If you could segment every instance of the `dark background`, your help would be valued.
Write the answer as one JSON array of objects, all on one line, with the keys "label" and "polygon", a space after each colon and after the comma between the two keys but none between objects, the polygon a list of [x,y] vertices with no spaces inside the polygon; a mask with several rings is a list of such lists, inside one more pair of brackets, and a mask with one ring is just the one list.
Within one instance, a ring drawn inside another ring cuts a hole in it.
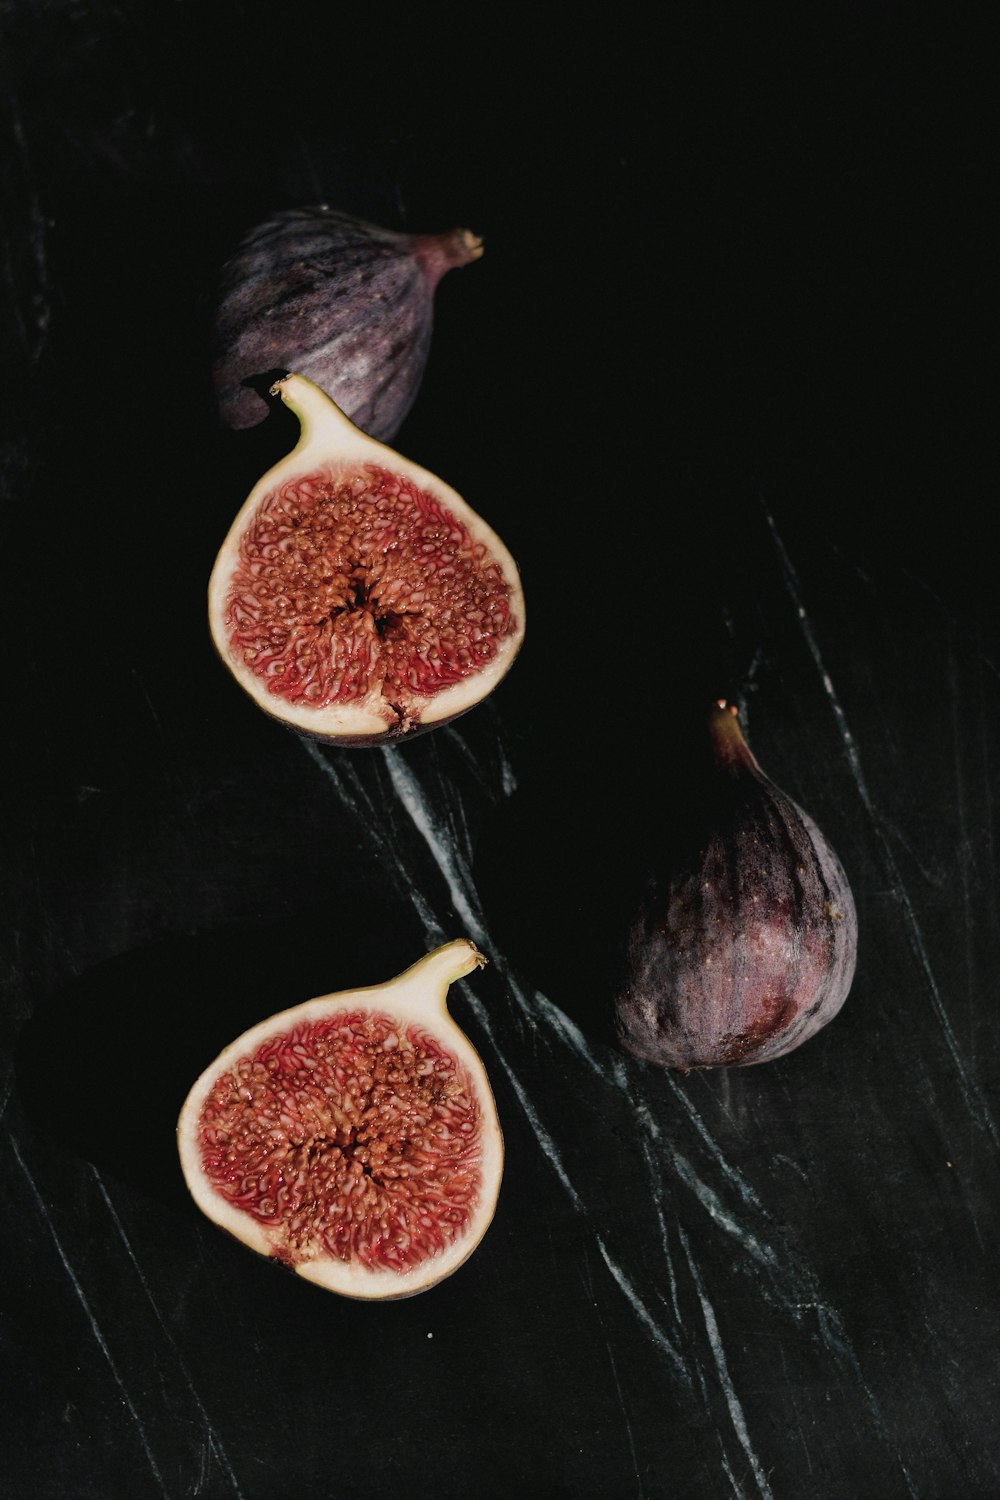
[{"label": "dark background", "polygon": [[[0,4],[3,333],[3,644],[8,706],[2,1108],[2,1392],[6,1493],[22,1497],[555,1496],[962,1497],[998,1494],[996,786],[1000,659],[989,512],[996,486],[985,375],[992,334],[985,42],[948,11],[898,6],[673,9],[657,24],[556,12],[528,20],[202,3],[4,3]],[[216,426],[206,352],[215,275],[242,232],[277,208],[322,200],[395,229],[470,227],[486,238],[484,259],[440,284],[430,368],[396,446],[455,485],[498,530],[522,565],[530,621],[523,655],[494,698],[454,726],[389,752],[312,748],[258,714],[212,658],[203,595],[215,552],[249,486],[294,438],[280,415],[237,439]],[[261,1017],[312,994],[387,978],[441,939],[466,933],[493,959],[454,999],[495,1085],[509,1156],[496,1221],[469,1264],[424,1297],[383,1306],[348,1303],[300,1283],[221,1236],[186,1199],[172,1140],[186,1088],[223,1043]],[[859,973],[841,1017],[804,1048],[764,1068],[677,1077],[623,1058],[609,1025],[612,954],[651,847],[686,795],[706,702],[733,697],[764,768],[811,812],[839,851],[858,900]]]}]

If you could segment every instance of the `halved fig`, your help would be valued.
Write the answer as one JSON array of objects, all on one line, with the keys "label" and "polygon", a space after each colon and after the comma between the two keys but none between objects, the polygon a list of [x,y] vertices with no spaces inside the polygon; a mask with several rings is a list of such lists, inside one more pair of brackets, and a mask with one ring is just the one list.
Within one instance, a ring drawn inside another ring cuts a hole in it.
[{"label": "halved fig", "polygon": [[507,672],[524,638],[524,603],[517,566],[496,534],[449,485],[360,431],[317,385],[293,373],[272,387],[301,423],[297,447],[259,481],[241,509],[218,555],[209,588],[210,628],[219,654],[239,683],[266,712],[312,737],[350,745],[368,745],[442,724],[480,703]]},{"label": "halved fig", "polygon": [[448,986],[487,962],[472,942],[462,939],[439,947],[389,983],[312,999],[258,1024],[227,1047],[195,1083],[180,1113],[177,1135],[182,1171],[196,1203],[210,1219],[250,1247],[324,1288],[357,1299],[392,1299],[418,1294],[452,1273],[475,1250],[493,1217],[503,1171],[503,1139],[483,1061],[447,1011]]}]

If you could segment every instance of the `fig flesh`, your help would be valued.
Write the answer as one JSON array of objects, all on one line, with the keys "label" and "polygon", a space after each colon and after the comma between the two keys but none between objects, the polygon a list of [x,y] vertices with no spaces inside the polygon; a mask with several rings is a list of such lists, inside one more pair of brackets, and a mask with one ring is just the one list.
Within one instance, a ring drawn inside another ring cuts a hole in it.
[{"label": "fig flesh", "polygon": [[487,962],[471,941],[457,940],[436,949],[391,982],[313,999],[258,1024],[227,1047],[194,1084],[180,1113],[177,1134],[182,1172],[196,1203],[211,1220],[260,1254],[275,1259],[309,1281],[350,1298],[400,1299],[425,1290],[453,1272],[477,1247],[492,1219],[503,1172],[503,1141],[487,1073],[474,1047],[447,1012],[448,986]]},{"label": "fig flesh", "polygon": [[318,387],[299,375],[288,375],[272,388],[301,421],[301,437],[295,449],[260,480],[243,505],[219,553],[209,585],[209,624],[219,656],[259,706],[286,724],[315,738],[350,745],[369,745],[443,724],[481,701],[508,672],[524,635],[524,604],[517,566],[496,534],[449,485],[362,433]]},{"label": "fig flesh", "polygon": [[711,808],[694,851],[655,875],[628,937],[624,978],[616,996],[617,1028],[622,1045],[640,1059],[680,1070],[749,1065],[780,1057],[802,1044],[835,1016],[848,994],[856,965],[857,921],[852,893],[838,858],[812,819],[764,774],[745,741],[734,709],[720,700],[709,715]]},{"label": "fig flesh", "polygon": [[446,271],[473,261],[482,254],[482,240],[464,228],[438,234],[412,235],[383,229],[322,205],[281,212],[250,231],[221,273],[214,332],[213,376],[220,413],[226,424],[239,430],[260,423],[267,411],[265,402],[246,382],[278,369],[298,371],[325,389],[355,424],[380,441],[394,438],[415,398],[424,373],[431,343],[434,292]]}]

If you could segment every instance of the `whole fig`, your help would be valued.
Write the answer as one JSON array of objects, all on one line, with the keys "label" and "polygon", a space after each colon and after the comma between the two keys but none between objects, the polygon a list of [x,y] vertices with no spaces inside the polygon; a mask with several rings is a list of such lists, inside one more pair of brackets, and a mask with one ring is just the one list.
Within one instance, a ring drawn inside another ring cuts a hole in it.
[{"label": "whole fig", "polygon": [[281,212],[251,230],[221,272],[214,331],[213,376],[220,413],[225,424],[239,430],[259,423],[267,413],[266,401],[244,382],[282,370],[299,372],[323,388],[357,426],[376,439],[389,442],[397,433],[417,394],[429,353],[435,287],[447,270],[479,258],[483,242],[466,229],[426,235],[398,234],[320,205]]},{"label": "whole fig", "polygon": [[627,938],[623,976],[615,1000],[618,1035],[624,1048],[643,1060],[682,1070],[755,1064],[784,1055],[802,1044],[835,1016],[848,994],[856,965],[857,921],[851,889],[837,856],[813,820],[764,774],[743,738],[736,709],[719,700],[710,712],[707,810],[691,847],[653,876]]}]

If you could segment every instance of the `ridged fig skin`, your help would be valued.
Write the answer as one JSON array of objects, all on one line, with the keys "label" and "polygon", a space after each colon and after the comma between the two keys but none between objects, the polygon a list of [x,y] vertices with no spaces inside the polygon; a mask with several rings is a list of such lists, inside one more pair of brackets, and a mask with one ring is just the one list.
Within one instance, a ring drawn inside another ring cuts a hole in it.
[{"label": "ridged fig skin", "polygon": [[357,426],[381,442],[395,437],[415,398],[425,370],[431,342],[434,290],[445,271],[480,257],[482,242],[468,230],[456,229],[441,234],[413,235],[386,230],[320,204],[281,212],[251,230],[221,272],[214,330],[213,377],[221,419],[234,430],[256,425],[268,414],[264,397],[245,383],[279,369],[296,371],[323,388]]},{"label": "ridged fig skin", "polygon": [[851,889],[837,856],[815,822],[765,775],[744,741],[734,710],[719,702],[710,713],[713,812],[696,854],[654,880],[628,939],[624,982],[616,997],[618,1035],[624,1048],[644,1061],[681,1070],[752,1065],[784,1056],[814,1035],[838,1013],[849,991],[857,962],[857,917]]}]

